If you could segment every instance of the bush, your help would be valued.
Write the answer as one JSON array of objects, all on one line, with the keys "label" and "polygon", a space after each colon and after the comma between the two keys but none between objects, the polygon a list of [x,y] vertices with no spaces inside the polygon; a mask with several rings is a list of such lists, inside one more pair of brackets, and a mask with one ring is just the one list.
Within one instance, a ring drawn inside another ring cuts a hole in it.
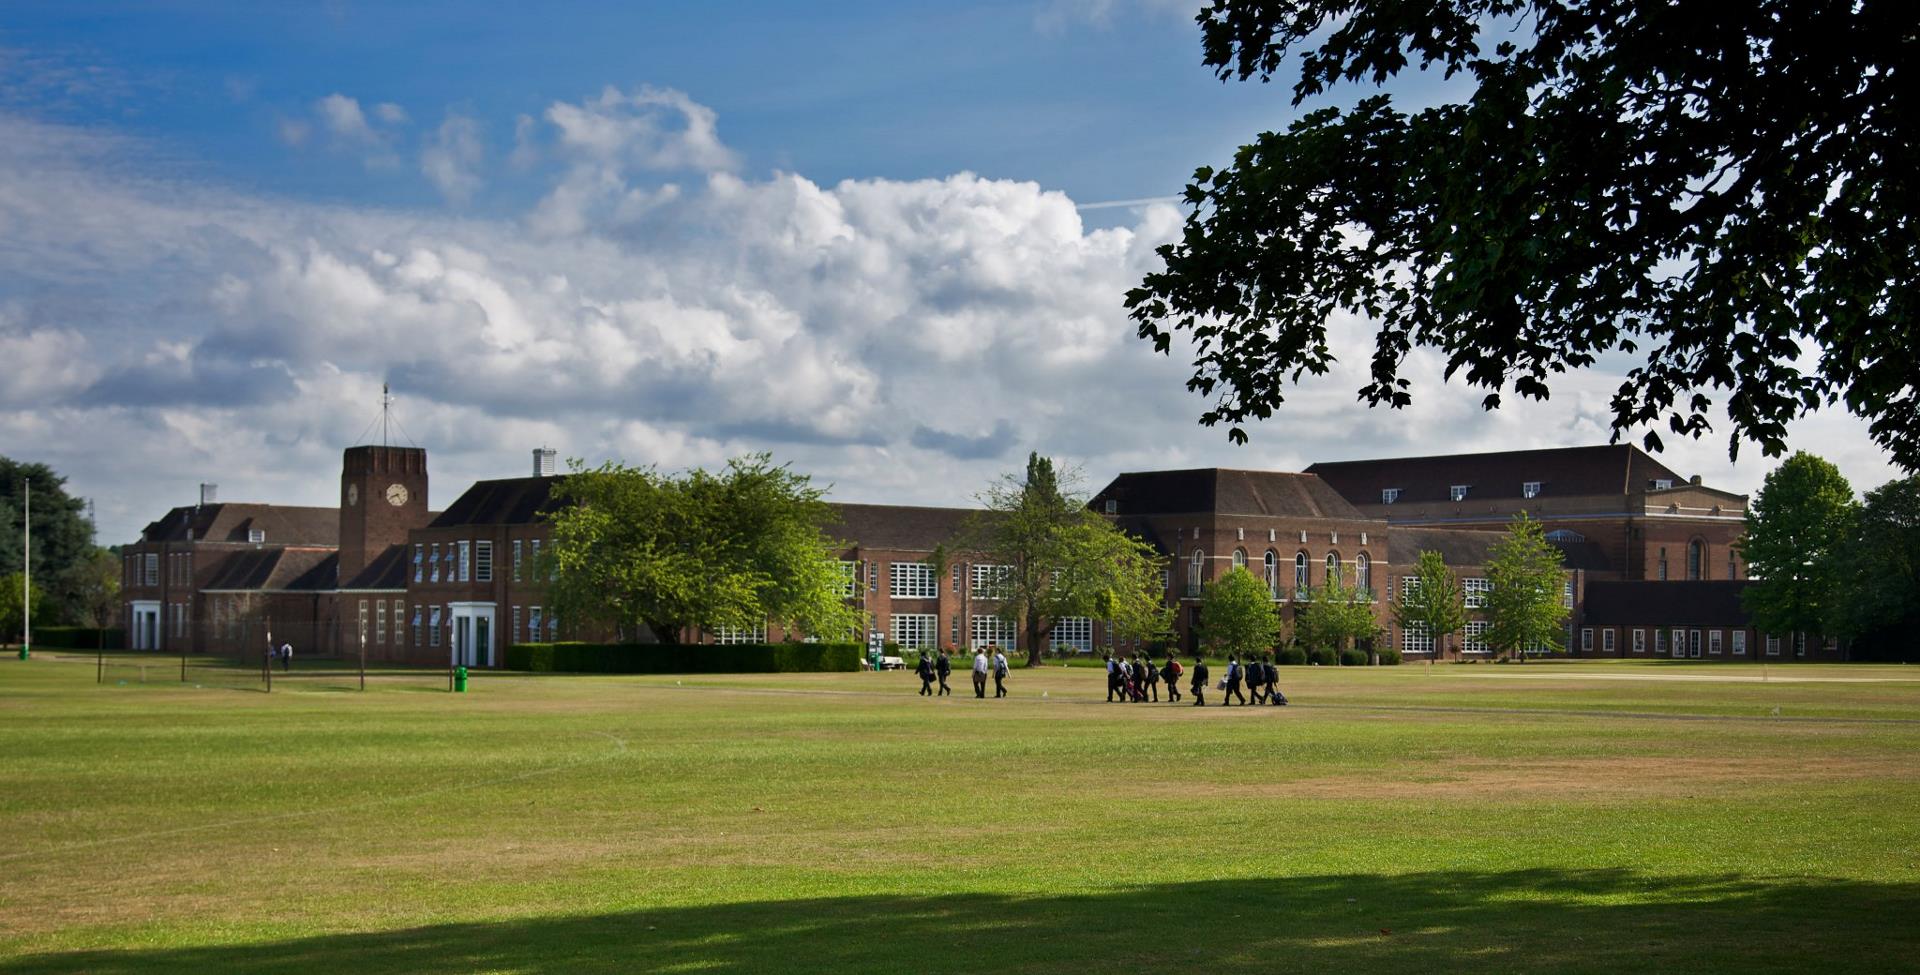
[{"label": "bush", "polygon": [[1402,661],[1401,651],[1390,647],[1376,650],[1379,665],[1399,665]]},{"label": "bush", "polygon": [[1287,647],[1278,652],[1277,662],[1279,665],[1292,666],[1305,665],[1308,661],[1307,651],[1297,647]]},{"label": "bush", "polygon": [[1369,662],[1368,654],[1361,650],[1349,648],[1339,652],[1340,666],[1367,666]]},{"label": "bush", "polygon": [[1309,651],[1308,658],[1310,663],[1322,666],[1332,666],[1338,664],[1338,657],[1331,648],[1320,648]]},{"label": "bush", "polygon": [[509,645],[504,661],[507,670],[535,672],[645,674],[852,672],[860,669],[865,647],[856,644],[804,643],[747,644],[735,645],[605,644],[566,642]]},{"label": "bush", "polygon": [[124,629],[68,626],[35,627],[32,643],[36,646],[63,649],[124,649]]}]

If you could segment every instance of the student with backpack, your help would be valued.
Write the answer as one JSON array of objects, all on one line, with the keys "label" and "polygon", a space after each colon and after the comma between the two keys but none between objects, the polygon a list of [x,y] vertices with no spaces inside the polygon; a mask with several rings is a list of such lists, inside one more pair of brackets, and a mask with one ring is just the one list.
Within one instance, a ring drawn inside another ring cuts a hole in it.
[{"label": "student with backpack", "polygon": [[1265,678],[1264,671],[1258,655],[1252,655],[1243,667],[1247,689],[1251,699],[1250,703],[1255,704],[1261,703],[1261,696]]},{"label": "student with backpack", "polygon": [[1243,705],[1247,703],[1244,695],[1241,690],[1241,684],[1243,677],[1243,672],[1237,657],[1230,655],[1228,663],[1223,696],[1223,706],[1230,706],[1234,698],[1238,697]]},{"label": "student with backpack", "polygon": [[1169,703],[1177,702],[1182,698],[1179,689],[1179,680],[1184,671],[1178,659],[1169,651],[1162,672],[1163,679],[1167,687]]},{"label": "student with backpack", "polygon": [[1280,691],[1277,685],[1278,670],[1270,655],[1268,660],[1263,664],[1266,673],[1267,693],[1267,703],[1271,705],[1280,706],[1288,703],[1284,695]]},{"label": "student with backpack", "polygon": [[1107,673],[1107,702],[1112,704],[1115,700],[1115,695],[1120,689],[1120,671],[1118,658],[1110,653],[1106,653],[1103,657]]},{"label": "student with backpack", "polygon": [[995,684],[995,698],[1007,697],[1007,692],[1004,682],[1009,673],[1009,667],[1007,659],[1003,651],[996,647],[991,661],[993,677]]},{"label": "student with backpack", "polygon": [[923,650],[920,654],[916,669],[916,673],[922,682],[922,686],[918,692],[918,696],[933,696],[932,683],[935,677],[933,659],[933,654]]},{"label": "student with backpack", "polygon": [[1190,688],[1194,701],[1194,706],[1204,706],[1203,692],[1207,685],[1209,675],[1207,666],[1201,656],[1196,653],[1192,680]]},{"label": "student with backpack", "polygon": [[1158,668],[1154,667],[1148,655],[1142,654],[1139,659],[1139,669],[1144,675],[1146,688],[1153,703],[1159,703],[1159,696],[1160,674]]}]

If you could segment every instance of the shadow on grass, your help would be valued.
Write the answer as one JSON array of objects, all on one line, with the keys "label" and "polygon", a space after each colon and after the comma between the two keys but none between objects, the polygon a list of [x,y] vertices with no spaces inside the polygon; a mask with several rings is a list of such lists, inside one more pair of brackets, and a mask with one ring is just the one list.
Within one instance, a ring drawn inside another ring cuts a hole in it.
[{"label": "shadow on grass", "polygon": [[1911,971],[1920,955],[1920,884],[1726,877],[1656,878],[1625,871],[1530,870],[1498,873],[1442,872],[1396,876],[1332,876],[1172,884],[1070,896],[875,896],[779,901],[444,925],[249,945],[47,954],[0,963],[0,972],[168,972],[541,973],[701,971],[967,972],[1268,971],[1360,972],[1449,970],[1602,971]]}]

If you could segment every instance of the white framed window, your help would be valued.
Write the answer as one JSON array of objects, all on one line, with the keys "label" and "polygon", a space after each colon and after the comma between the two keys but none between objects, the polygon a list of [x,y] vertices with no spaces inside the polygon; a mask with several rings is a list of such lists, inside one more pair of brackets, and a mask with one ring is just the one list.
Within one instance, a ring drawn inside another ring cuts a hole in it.
[{"label": "white framed window", "polygon": [[1241,549],[1236,549],[1232,556],[1233,567],[1237,569],[1246,569],[1248,562],[1247,555],[1245,551]]},{"label": "white framed window", "polygon": [[1488,597],[1492,590],[1490,580],[1485,578],[1468,578],[1463,581],[1464,604],[1465,608],[1483,608],[1487,605]]},{"label": "white framed window", "polygon": [[540,563],[542,542],[539,538],[529,540],[529,558],[533,566],[536,570]]},{"label": "white framed window", "polygon": [[145,558],[144,574],[146,586],[157,586],[159,582],[159,562],[157,553],[146,553]]},{"label": "white framed window", "polygon": [[1450,488],[1450,499],[1455,502],[1463,501],[1467,496],[1470,485],[1452,485]]},{"label": "white framed window", "polygon": [[376,617],[375,642],[380,645],[384,645],[387,641],[388,617],[388,607],[384,600],[376,601]]},{"label": "white framed window", "polygon": [[523,607],[519,605],[514,605],[511,610],[511,627],[509,631],[509,642],[518,641],[522,632],[523,618]]},{"label": "white framed window", "polygon": [[1326,575],[1324,584],[1329,586],[1339,582],[1344,582],[1340,558],[1337,553],[1329,552],[1325,558]]},{"label": "white framed window", "polygon": [[1686,631],[1675,627],[1672,631],[1672,657],[1686,657],[1687,644]]},{"label": "white framed window", "polygon": [[431,547],[430,574],[430,581],[436,583],[441,580],[441,544],[433,543]]},{"label": "white framed window", "polygon": [[1159,572],[1161,589],[1163,593],[1170,589],[1171,581],[1171,570],[1163,567]]},{"label": "white framed window", "polygon": [[397,645],[405,644],[405,638],[403,622],[405,618],[405,601],[396,599],[392,605],[393,633],[393,642]]},{"label": "white framed window", "polygon": [[839,560],[836,564],[838,575],[838,590],[841,597],[850,598],[856,596],[857,586],[857,563],[851,560]]},{"label": "white framed window", "polygon": [[266,538],[266,532],[262,529],[249,529],[249,542],[255,544],[260,544],[265,542]]},{"label": "white framed window", "polygon": [[1104,512],[1111,515],[1117,513],[1117,501],[1113,499],[1108,499],[1104,501]]},{"label": "white framed window", "polygon": [[441,641],[441,618],[442,612],[440,607],[434,605],[429,612],[429,646],[438,647]]},{"label": "white framed window", "polygon": [[1723,651],[1723,631],[1719,629],[1708,630],[1708,653],[1711,655],[1720,655]]},{"label": "white framed window", "polygon": [[493,577],[492,541],[488,540],[480,540],[475,542],[475,551],[474,580],[478,582],[491,582]]},{"label": "white framed window", "polygon": [[1666,629],[1657,628],[1653,630],[1654,638],[1654,652],[1656,656],[1663,656],[1667,654],[1668,640],[1668,633]]},{"label": "white framed window", "polygon": [[1298,551],[1295,558],[1295,576],[1294,585],[1297,590],[1306,591],[1309,586],[1309,556],[1303,551]]},{"label": "white framed window", "polygon": [[411,619],[412,633],[412,644],[416,647],[422,646],[422,610],[416,605]]},{"label": "white framed window", "polygon": [[417,583],[423,581],[424,563],[424,546],[417,543],[413,547],[413,571],[412,580]]},{"label": "white framed window", "polygon": [[1489,624],[1483,620],[1475,620],[1466,622],[1464,630],[1463,652],[1472,653],[1484,653],[1489,651],[1486,636]]},{"label": "white framed window", "polygon": [[1402,629],[1402,649],[1404,653],[1418,653],[1425,654],[1432,653],[1434,648],[1434,640],[1424,624],[1409,624]]},{"label": "white framed window", "polygon": [[1386,488],[1381,490],[1381,503],[1385,505],[1395,504],[1401,495],[1401,489],[1397,488]]},{"label": "white framed window", "polygon": [[1631,631],[1631,652],[1635,654],[1644,654],[1646,651],[1646,632],[1644,628],[1636,628]]},{"label": "white framed window", "polygon": [[1807,639],[1805,632],[1798,632],[1794,634],[1794,655],[1798,657],[1803,657],[1806,655]]},{"label": "white framed window", "polygon": [[1775,635],[1767,635],[1764,640],[1764,645],[1765,655],[1770,656],[1779,656],[1781,652],[1781,638]]},{"label": "white framed window", "polygon": [[1585,536],[1578,532],[1565,529],[1559,529],[1545,534],[1545,539],[1550,542],[1578,542],[1585,541]]},{"label": "white framed window", "polygon": [[890,564],[890,596],[894,598],[936,598],[938,594],[936,581],[931,566],[923,562],[895,562]]},{"label": "white framed window", "polygon": [[[513,582],[520,582],[522,578],[523,548],[523,539],[513,539],[511,545],[512,573],[511,577]],[[514,630],[518,631],[517,625]]]},{"label": "white framed window", "polygon": [[1355,588],[1362,591],[1370,591],[1372,587],[1370,557],[1363,552],[1356,555],[1355,564]]},{"label": "white framed window", "polygon": [[457,544],[457,578],[459,582],[470,582],[471,542],[461,539]]},{"label": "white framed window", "polygon": [[1013,567],[1007,565],[985,564],[973,564],[970,569],[972,594],[978,598],[991,599],[1002,598],[1013,576]]},{"label": "white framed window", "polygon": [[1013,622],[994,614],[971,615],[969,625],[969,648],[978,649],[991,645],[1006,649],[1015,649],[1017,642],[1017,628]]},{"label": "white framed window", "polygon": [[1590,627],[1581,628],[1580,641],[1580,649],[1584,652],[1590,652],[1593,648],[1593,629]]},{"label": "white framed window", "polygon": [[1542,482],[1534,481],[1524,482],[1522,487],[1523,498],[1530,499],[1538,497],[1541,492]]},{"label": "white framed window", "polygon": [[1663,490],[1672,489],[1674,482],[1670,479],[1660,478],[1653,480],[1653,486],[1655,490]]},{"label": "white framed window", "polygon": [[1189,576],[1187,585],[1190,595],[1198,593],[1203,581],[1205,569],[1205,555],[1203,550],[1195,549],[1191,554],[1189,561]]},{"label": "white framed window", "polygon": [[897,613],[891,615],[890,624],[892,640],[901,647],[914,648],[929,648],[935,645],[938,622],[937,614],[928,614]]},{"label": "white framed window", "polygon": [[1574,582],[1570,575],[1563,580],[1563,593],[1562,600],[1564,608],[1572,609],[1574,602]]},{"label": "white framed window", "polygon": [[1613,653],[1616,649],[1616,630],[1612,627],[1608,627],[1601,630],[1602,642],[1602,651],[1608,653]]},{"label": "white framed window", "polygon": [[1747,634],[1745,630],[1737,629],[1731,632],[1731,650],[1733,655],[1744,656],[1747,652]]},{"label": "white framed window", "polygon": [[763,644],[767,642],[767,625],[763,622],[754,627],[735,627],[721,626],[715,630],[715,639],[717,644],[726,645]]},{"label": "white framed window", "polygon": [[529,621],[528,634],[529,642],[540,642],[541,638],[543,618],[543,606],[530,606],[529,611]]},{"label": "white framed window", "polygon": [[1263,566],[1265,579],[1271,598],[1279,599],[1281,595],[1278,584],[1277,565],[1277,556],[1274,551],[1268,550],[1263,557]]},{"label": "white framed window", "polygon": [[1064,644],[1072,647],[1080,653],[1091,653],[1093,648],[1093,630],[1091,617],[1066,617],[1055,621],[1055,625],[1050,638],[1055,647]]}]

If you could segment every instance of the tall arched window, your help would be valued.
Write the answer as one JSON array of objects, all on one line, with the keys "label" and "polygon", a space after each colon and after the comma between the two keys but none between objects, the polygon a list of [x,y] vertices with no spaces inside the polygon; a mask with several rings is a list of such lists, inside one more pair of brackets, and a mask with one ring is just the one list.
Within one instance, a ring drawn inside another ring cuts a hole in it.
[{"label": "tall arched window", "polygon": [[1370,560],[1367,554],[1363,552],[1356,556],[1355,564],[1356,568],[1355,587],[1361,590],[1371,590]]},{"label": "tall arched window", "polygon": [[1264,563],[1265,577],[1271,596],[1278,597],[1277,568],[1277,557],[1275,551],[1269,550],[1264,554]]},{"label": "tall arched window", "polygon": [[1196,549],[1191,553],[1189,573],[1189,588],[1196,589],[1202,584],[1205,564],[1205,556],[1203,550]]},{"label": "tall arched window", "polygon": [[1342,580],[1341,561],[1337,553],[1329,552],[1326,558],[1326,585],[1332,585]]},{"label": "tall arched window", "polygon": [[1295,588],[1304,590],[1309,587],[1308,567],[1309,563],[1309,556],[1303,551],[1296,553],[1295,564]]},{"label": "tall arched window", "polygon": [[1232,557],[1233,567],[1237,569],[1246,569],[1248,561],[1246,552],[1242,549],[1236,549]]},{"label": "tall arched window", "polygon": [[1687,580],[1699,580],[1703,578],[1704,556],[1704,543],[1697,539],[1689,543],[1687,551]]}]

